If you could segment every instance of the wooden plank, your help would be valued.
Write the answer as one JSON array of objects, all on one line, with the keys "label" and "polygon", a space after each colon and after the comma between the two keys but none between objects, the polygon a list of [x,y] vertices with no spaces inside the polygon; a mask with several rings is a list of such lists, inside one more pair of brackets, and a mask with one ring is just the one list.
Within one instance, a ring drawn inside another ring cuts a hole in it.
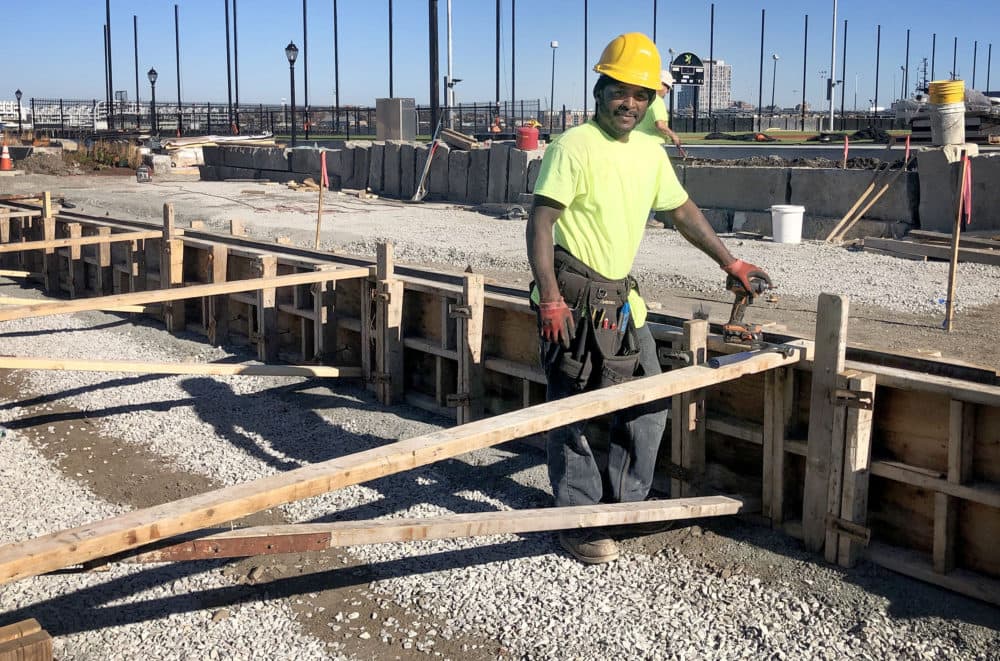
[{"label": "wooden plank", "polygon": [[[206,296],[256,291],[264,287],[283,287],[346,279],[366,277],[369,271],[367,267],[348,268],[312,271],[265,278],[234,280],[221,283],[188,286],[168,290],[162,289],[54,303],[27,306],[0,311],[0,321],[104,309],[111,305],[138,305],[197,298]],[[0,270],[0,275],[6,274]]]},{"label": "wooden plank", "polygon": [[51,637],[46,631],[40,631],[0,644],[0,661],[53,661],[53,642]]},{"label": "wooden plank", "polygon": [[[55,252],[54,248],[44,248],[43,253],[42,262],[44,286],[45,290],[49,292],[59,292],[59,277],[58,258]],[[43,238],[44,241],[55,241],[56,222],[55,218],[47,216],[41,219]]]},{"label": "wooden plank", "polygon": [[42,630],[38,621],[34,618],[30,618],[16,623],[0,627],[0,643],[3,643],[18,639]]},{"label": "wooden plank", "polygon": [[[672,429],[678,429],[679,433],[675,438],[680,442],[681,467],[693,478],[682,482],[680,495],[684,497],[693,497],[701,490],[699,485],[703,482],[706,464],[705,425],[705,392],[691,392],[682,394],[679,398],[679,424],[675,426],[672,420]],[[707,320],[694,319],[683,323],[683,350],[688,352],[694,365],[704,364],[707,359],[707,344],[708,324]]]},{"label": "wooden plank", "polygon": [[876,374],[879,385],[901,390],[933,393],[950,397],[961,401],[995,407],[1000,407],[1000,387],[982,384],[902,369],[871,364],[858,361],[846,361],[846,367]]},{"label": "wooden plank", "polygon": [[844,442],[834,437],[834,393],[839,375],[844,369],[849,302],[846,297],[824,293],[819,296],[816,327],[815,358],[813,365],[808,434],[806,476],[803,500],[803,532],[805,545],[808,550],[817,552],[822,549],[826,539],[826,517],[833,442]]},{"label": "wooden plank", "polygon": [[[906,238],[911,238],[950,245],[952,240],[952,235],[948,233],[935,232],[926,230],[911,230],[907,233]],[[963,234],[960,237],[960,247],[979,248],[995,250],[1000,250],[1000,241],[994,239],[970,237]]]},{"label": "wooden plank", "polygon": [[875,460],[871,464],[871,474],[888,479],[924,489],[940,492],[963,499],[972,501],[995,508],[1000,508],[1000,487],[991,483],[987,484],[973,483],[962,485],[952,483],[945,479],[928,474],[915,467],[906,466],[894,462]]},{"label": "wooden plank", "polygon": [[[951,400],[950,405],[949,417],[948,466],[947,480],[950,484],[962,485],[972,477],[972,452],[975,440],[974,433],[976,426],[974,406],[957,400]],[[956,547],[958,527],[958,498],[948,494],[939,492],[935,494],[934,527],[934,538],[932,560],[934,571],[946,574],[956,568]]]},{"label": "wooden plank", "polygon": [[[891,239],[880,239],[867,237],[863,240],[865,246],[907,255],[922,256],[942,260],[950,259],[952,252],[951,247]],[[958,261],[964,263],[977,263],[993,265],[1000,265],[1000,251],[975,248],[960,248],[958,252]]]},{"label": "wooden plank", "polygon": [[774,417],[776,424],[774,431],[774,465],[772,470],[771,509],[772,528],[781,528],[784,521],[785,469],[785,453],[788,449],[788,429],[795,411],[795,371],[790,368],[775,369],[775,389],[773,405],[775,409]]},{"label": "wooden plank", "polygon": [[[872,410],[857,408],[848,408],[845,429],[845,443],[842,495],[839,508],[839,515],[842,520],[861,526],[867,525],[869,469],[871,458]],[[854,567],[862,553],[864,547],[857,539],[846,535],[841,535],[836,544],[836,562],[845,567]],[[849,379],[848,388],[853,391],[875,392],[877,376],[871,374],[858,374]]]},{"label": "wooden plank", "polygon": [[744,508],[743,500],[732,497],[716,495],[705,497],[578,506],[452,514],[418,518],[400,518],[308,524],[296,524],[243,528],[212,533],[126,558],[130,562],[160,562],[240,557],[361,545],[512,534],[635,524],[737,514]]},{"label": "wooden plank", "polygon": [[[228,296],[222,295],[206,297],[204,305],[207,336],[209,342],[215,345],[221,345],[229,342],[229,325],[230,319],[229,300]],[[211,283],[221,283],[227,281],[228,259],[228,250],[224,244],[211,244],[209,255],[209,275]]]},{"label": "wooden plank", "polygon": [[0,269],[0,277],[17,278],[25,278],[40,277],[40,273],[25,270],[13,269]]},{"label": "wooden plank", "polygon": [[36,538],[0,546],[0,583],[32,576],[103,557],[177,535],[223,523],[276,506],[389,475],[604,414],[796,363],[800,358],[764,352],[738,363],[715,369],[695,366],[652,376],[515,411],[307,466],[250,482],[131,512],[117,517]]},{"label": "wooden plank", "polygon": [[0,369],[115,372],[158,374],[273,376],[298,376],[334,378],[339,377],[352,378],[360,376],[360,368],[313,365],[268,365],[201,363],[169,363],[111,360],[59,359],[28,357],[0,356]]},{"label": "wooden plank", "polygon": [[462,308],[457,318],[458,364],[458,379],[456,396],[465,400],[457,409],[457,424],[465,424],[482,416],[484,407],[483,398],[484,393],[483,380],[483,354],[482,350],[484,323],[484,277],[480,274],[465,274],[463,284]]},{"label": "wooden plank", "polygon": [[956,569],[947,574],[935,573],[928,555],[913,550],[873,542],[866,552],[867,558],[874,563],[896,572],[996,605],[1000,605],[1000,580],[988,577],[982,574],[960,569]]},{"label": "wooden plank", "polygon": [[[38,241],[13,243],[9,243],[5,245],[0,245],[0,254],[19,252],[29,250],[54,249],[61,248],[78,248],[82,246],[99,244],[110,241],[115,242],[138,240],[149,238],[157,238],[161,236],[160,232],[151,230],[105,235],[75,236],[71,233],[70,237],[64,238],[56,238]],[[69,223],[79,227],[80,223]]]},{"label": "wooden plank", "polygon": [[[827,506],[825,521],[840,517],[844,467],[846,448],[848,407],[842,403],[834,406],[833,429],[830,457],[830,470],[828,483]],[[827,562],[836,564],[839,550],[839,539],[838,530],[827,525],[826,530],[826,540],[824,546],[824,555]],[[847,371],[838,376],[838,388],[849,388],[850,379],[858,373]]]},{"label": "wooden plank", "polygon": [[[277,362],[279,351],[279,337],[277,301],[277,287],[265,287],[256,291],[256,319],[257,323],[254,340],[256,345],[259,360],[266,362]],[[277,276],[277,255],[262,255],[257,258],[256,266],[261,277],[266,280]]]},{"label": "wooden plank", "polygon": [[[38,304],[45,301],[51,301],[57,299],[39,299],[19,297],[10,297],[0,295],[0,305],[19,306]],[[147,307],[139,305],[120,305],[103,308],[103,311],[116,312],[130,312],[141,313],[147,311]]]},{"label": "wooden plank", "polygon": [[381,243],[377,247],[376,286],[376,315],[375,332],[376,338],[375,357],[377,378],[376,389],[380,404],[389,405],[402,400],[404,389],[402,320],[404,287],[403,283],[394,277],[394,257],[393,244]]}]

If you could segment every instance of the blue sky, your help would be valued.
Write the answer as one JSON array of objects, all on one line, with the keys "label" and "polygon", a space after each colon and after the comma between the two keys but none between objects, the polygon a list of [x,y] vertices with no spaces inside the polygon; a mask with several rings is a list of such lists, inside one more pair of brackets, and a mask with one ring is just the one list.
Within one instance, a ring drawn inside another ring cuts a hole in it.
[{"label": "blue sky", "polygon": [[[595,76],[589,71],[606,43],[620,32],[643,31],[653,36],[653,9],[657,5],[656,40],[661,50],[692,51],[708,59],[710,1],[589,0],[589,55],[584,57],[583,0],[517,1],[515,84],[518,98],[538,99],[547,107],[552,71],[551,39],[560,42],[555,57],[555,104],[579,108]],[[931,56],[932,33],[937,33],[936,78],[946,78],[951,68],[954,38],[958,38],[957,72],[971,85],[974,41],[978,39],[977,88],[986,87],[988,47],[995,41],[990,74],[991,88],[1000,89],[1000,3],[995,0],[910,0],[906,3],[842,0],[838,3],[836,68],[841,76],[844,19],[848,19],[847,108],[853,107],[856,84],[859,108],[874,96],[876,25],[882,24],[879,106],[900,95],[907,32],[910,28],[910,88],[917,82],[920,59]],[[770,101],[772,53],[777,53],[776,101],[780,106],[797,103],[803,84],[803,16],[809,15],[806,97],[811,104],[826,107],[824,74],[830,67],[832,0],[715,1],[715,56],[733,65],[733,97],[757,104],[761,11],[766,9],[764,84],[764,104]],[[6,28],[7,57],[0,73],[0,99],[12,99],[15,88],[22,89],[25,97],[103,98],[103,0],[35,0],[31,2],[5,2],[0,14]],[[303,99],[302,0],[237,0],[239,27],[240,102],[280,103],[288,95],[289,73],[283,50],[290,39],[300,47],[296,87],[299,104]],[[175,98],[174,3],[167,0],[111,0],[114,84],[134,99],[133,15],[138,16],[140,98],[150,97],[144,71],[156,67],[158,98]],[[388,0],[338,0],[341,104],[374,105],[374,98],[388,96]],[[182,98],[186,100],[226,101],[224,0],[176,0],[180,17]],[[489,101],[495,96],[495,0],[452,0],[453,76],[463,80],[456,87],[456,101]],[[427,104],[429,91],[427,0],[393,0],[394,94]],[[333,0],[308,0],[309,98],[312,105],[333,103]],[[509,99],[511,78],[511,0],[502,0],[501,98]],[[447,73],[446,0],[439,0],[440,73]]]}]

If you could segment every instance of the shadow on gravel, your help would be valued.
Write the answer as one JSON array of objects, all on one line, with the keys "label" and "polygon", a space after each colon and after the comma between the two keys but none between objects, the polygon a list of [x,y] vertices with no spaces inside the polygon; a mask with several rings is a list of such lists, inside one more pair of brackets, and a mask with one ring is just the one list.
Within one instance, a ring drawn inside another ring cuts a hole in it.
[{"label": "shadow on gravel", "polygon": [[732,550],[718,552],[718,558],[710,549],[706,554],[708,562],[726,562],[758,576],[764,581],[787,582],[821,603],[835,601],[843,607],[845,602],[858,601],[864,594],[841,589],[840,583],[852,585],[867,595],[877,595],[887,599],[886,613],[896,619],[939,618],[946,622],[961,622],[1000,631],[1000,608],[888,570],[867,561],[860,562],[855,568],[847,569],[825,563],[820,555],[806,552],[800,541],[779,532],[736,518],[725,517],[699,520],[701,526],[730,541],[752,547],[749,553],[740,553],[736,562]]},{"label": "shadow on gravel", "polygon": [[[141,384],[168,377],[165,375],[145,375],[133,377],[125,377],[108,381],[98,385],[89,385],[45,395],[39,395],[27,400],[12,401],[5,404],[0,404],[0,410],[10,410],[16,408],[26,408],[59,401],[65,398],[92,392],[96,390]],[[103,410],[85,411],[86,417],[99,417],[106,414]],[[10,427],[11,423],[5,425]]]},{"label": "shadow on gravel", "polygon": [[29,331],[18,331],[0,332],[0,338],[4,337],[9,338],[49,336],[59,334],[90,332],[97,330],[104,330],[126,325],[133,325],[128,319],[119,319],[117,320],[97,325],[80,328],[57,328],[41,329]]},{"label": "shadow on gravel", "polygon": [[110,606],[104,604],[133,597],[146,590],[161,589],[177,581],[203,573],[216,571],[226,563],[216,561],[194,562],[156,567],[23,607],[0,615],[0,626],[32,617],[45,623],[46,629],[53,637],[162,619],[174,614],[259,602],[263,600],[298,596],[322,590],[365,586],[375,581],[526,558],[553,551],[553,545],[537,535],[520,541],[438,553],[377,563],[362,567],[346,566],[250,585],[235,585]]}]

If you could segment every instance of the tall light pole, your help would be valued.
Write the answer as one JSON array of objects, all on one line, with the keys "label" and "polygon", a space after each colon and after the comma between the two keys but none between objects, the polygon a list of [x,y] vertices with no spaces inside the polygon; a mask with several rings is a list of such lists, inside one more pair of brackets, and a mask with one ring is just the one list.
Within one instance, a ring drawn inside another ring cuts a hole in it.
[{"label": "tall light pole", "polygon": [[291,116],[291,146],[295,148],[296,144],[295,104],[295,87],[294,66],[298,53],[298,48],[291,40],[285,49],[285,53],[290,66],[290,94]]},{"label": "tall light pole", "polygon": [[772,83],[771,107],[771,111],[772,117],[775,113],[775,92],[776,70],[777,61],[780,59],[778,54],[774,53],[772,55],[773,62]]},{"label": "tall light pole", "polygon": [[836,45],[837,23],[837,0],[833,0],[833,14],[831,44],[831,53],[830,76],[827,83],[827,96],[829,103],[829,131],[834,131],[834,89],[836,84]]},{"label": "tall light pole", "polygon": [[22,92],[19,88],[15,92],[15,96],[17,101],[18,121],[18,135],[20,139],[23,134],[22,127],[21,106]]},{"label": "tall light pole", "polygon": [[554,104],[554,72],[556,52],[559,45],[558,41],[553,40],[549,42],[552,50],[551,80],[550,87],[550,113],[549,132],[551,135],[553,128]]},{"label": "tall light pole", "polygon": [[158,75],[154,67],[147,72],[147,77],[151,86],[151,132],[155,134],[157,131],[156,103],[155,96],[155,85]]}]

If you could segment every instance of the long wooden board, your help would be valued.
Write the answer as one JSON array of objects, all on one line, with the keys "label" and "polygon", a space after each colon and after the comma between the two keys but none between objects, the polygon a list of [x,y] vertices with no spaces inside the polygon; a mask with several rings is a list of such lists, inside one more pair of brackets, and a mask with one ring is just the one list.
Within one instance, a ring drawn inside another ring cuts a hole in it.
[{"label": "long wooden board", "polygon": [[0,547],[0,583],[31,576],[112,555],[153,542],[227,522],[262,510],[428,464],[469,452],[590,418],[798,362],[799,358],[764,352],[737,363],[719,368],[694,366],[503,414],[260,479],[145,509],[101,521]]},{"label": "long wooden board", "polygon": [[[950,246],[937,245],[900,240],[871,238],[864,238],[864,244],[866,248],[870,247],[908,255],[924,256],[936,259],[947,260],[951,258],[952,250]],[[964,263],[979,263],[993,265],[1000,265],[1000,251],[975,248],[960,248],[958,252],[958,261]]]},{"label": "long wooden board", "polygon": [[[48,302],[54,302],[54,299],[37,299],[21,297],[10,297],[0,295],[0,305],[16,306],[35,305]],[[149,311],[146,306],[130,305],[119,305],[106,308],[102,311],[117,312],[132,312],[141,313]]]},{"label": "long wooden board", "polygon": [[168,289],[152,290],[112,296],[106,296],[55,303],[47,303],[0,310],[0,321],[106,309],[110,306],[121,305],[138,305],[212,296],[340,280],[367,277],[370,271],[368,267],[345,268],[311,271],[264,278],[231,281]]},{"label": "long wooden board", "polygon": [[95,235],[24,242],[16,242],[4,244],[0,244],[0,254],[17,252],[29,250],[50,249],[70,247],[75,247],[105,243],[162,238],[162,232],[151,230],[107,235]]},{"label": "long wooden board", "polygon": [[114,372],[179,375],[217,375],[339,377],[359,377],[361,373],[360,367],[336,367],[320,365],[257,365],[213,363],[168,363],[110,360],[56,359],[32,357],[0,356],[0,369]]},{"label": "long wooden board", "polygon": [[737,514],[743,507],[743,501],[734,497],[718,496],[565,507],[468,513],[419,518],[404,518],[253,527],[218,532],[139,554],[127,559],[131,562],[157,562],[208,559],[303,551],[348,546],[573,529],[601,526],[614,526]]}]

